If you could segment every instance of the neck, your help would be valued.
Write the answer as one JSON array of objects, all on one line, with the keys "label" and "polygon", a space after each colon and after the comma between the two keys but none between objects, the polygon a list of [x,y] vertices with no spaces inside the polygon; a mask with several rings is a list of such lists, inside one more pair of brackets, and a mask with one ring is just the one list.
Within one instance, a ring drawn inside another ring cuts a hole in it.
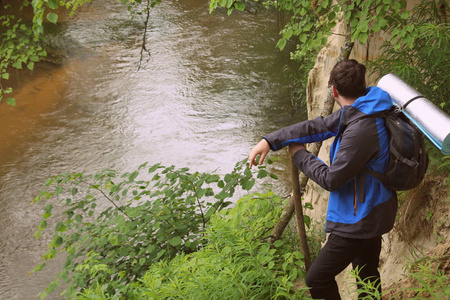
[{"label": "neck", "polygon": [[338,104],[342,107],[346,105],[350,105],[354,103],[355,102],[357,98],[350,98],[342,96],[334,86],[331,87],[333,96]]},{"label": "neck", "polygon": [[351,105],[355,102],[357,98],[347,98],[340,96],[339,103],[341,103],[341,106],[350,105]]}]

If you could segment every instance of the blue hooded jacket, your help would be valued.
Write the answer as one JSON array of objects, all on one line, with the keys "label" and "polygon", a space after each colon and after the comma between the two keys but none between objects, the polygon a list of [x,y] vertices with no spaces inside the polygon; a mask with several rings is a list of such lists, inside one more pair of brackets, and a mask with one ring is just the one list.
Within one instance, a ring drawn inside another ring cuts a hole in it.
[{"label": "blue hooded jacket", "polygon": [[376,117],[360,118],[390,109],[393,104],[389,94],[377,87],[368,87],[365,96],[359,98],[351,105],[345,106],[327,117],[320,117],[289,126],[269,134],[264,137],[269,143],[272,150],[276,151],[293,143],[309,143],[322,141],[335,136],[335,138],[330,150],[330,166],[306,150],[300,150],[296,152],[293,158],[295,164],[303,173],[322,187],[330,192],[327,215],[326,231],[342,236],[352,238],[370,238],[381,235],[391,230],[393,226],[397,209],[397,200],[396,193],[386,187],[376,178],[365,172],[361,172],[365,167],[382,174],[386,168],[389,157],[389,136],[383,118]]}]

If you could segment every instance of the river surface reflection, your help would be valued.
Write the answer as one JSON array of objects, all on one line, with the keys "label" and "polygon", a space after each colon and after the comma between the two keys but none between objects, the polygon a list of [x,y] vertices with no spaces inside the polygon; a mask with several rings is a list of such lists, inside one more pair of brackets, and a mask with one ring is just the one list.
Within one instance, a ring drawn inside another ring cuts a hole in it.
[{"label": "river surface reflection", "polygon": [[[84,8],[73,18],[68,20],[56,37],[64,42],[70,54],[62,66],[42,64],[33,74],[17,83],[15,94],[18,105],[13,108],[0,102],[0,299],[33,299],[50,281],[60,262],[51,263],[45,271],[32,275],[27,274],[40,262],[39,257],[46,249],[46,239],[35,240],[33,236],[42,212],[42,205],[30,205],[48,177],[64,172],[82,172],[91,173],[107,168],[128,171],[145,162],[188,167],[192,170],[225,174],[231,171],[236,162],[245,158],[253,145],[259,141],[261,135],[300,120],[302,115],[291,111],[289,97],[282,71],[287,55],[274,48],[278,37],[277,14],[260,9],[257,15],[237,12],[228,17],[225,10],[209,14],[207,0],[172,1],[167,0],[152,10],[148,35],[148,47],[151,54],[143,69],[137,71],[143,26],[139,18],[129,19],[125,8],[112,1],[98,1]],[[275,188],[281,193],[289,193],[283,170],[286,164],[280,163],[275,167],[282,178]],[[56,294],[47,299],[60,299]]]}]

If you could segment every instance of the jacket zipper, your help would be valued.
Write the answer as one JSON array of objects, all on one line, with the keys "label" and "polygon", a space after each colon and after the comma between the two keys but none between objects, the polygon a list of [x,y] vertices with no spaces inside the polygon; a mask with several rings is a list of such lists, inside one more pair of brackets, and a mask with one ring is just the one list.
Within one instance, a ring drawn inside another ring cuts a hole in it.
[{"label": "jacket zipper", "polygon": [[353,178],[354,184],[354,216],[356,216],[357,212],[357,184],[356,177]]}]

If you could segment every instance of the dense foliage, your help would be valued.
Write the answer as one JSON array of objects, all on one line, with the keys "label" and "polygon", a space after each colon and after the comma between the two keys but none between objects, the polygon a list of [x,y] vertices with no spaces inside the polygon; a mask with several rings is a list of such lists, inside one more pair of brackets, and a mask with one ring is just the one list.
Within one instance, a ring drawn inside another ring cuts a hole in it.
[{"label": "dense foliage", "polygon": [[[53,291],[62,283],[69,283],[65,293],[66,297],[73,298],[78,289],[96,284],[103,286],[110,292],[121,289],[122,285],[129,283],[145,272],[152,264],[163,259],[170,259],[181,253],[192,253],[201,248],[206,242],[203,232],[215,212],[231,204],[229,200],[234,194],[237,187],[247,190],[251,189],[255,182],[253,175],[243,162],[237,163],[234,171],[222,177],[218,175],[198,172],[190,173],[187,168],[163,167],[158,164],[150,166],[143,164],[136,171],[119,174],[115,171],[108,170],[92,175],[86,175],[81,173],[65,174],[53,177],[47,181],[46,187],[35,200],[36,204],[46,200],[43,216],[35,236],[39,239],[49,224],[53,225],[54,231],[49,243],[47,253],[43,255],[44,260],[54,259],[62,251],[66,256],[66,263],[56,279],[47,288],[43,295]],[[260,167],[257,176],[261,178],[270,175],[264,167]],[[44,262],[34,270],[38,271],[45,267]],[[58,213],[51,219],[55,209]]]},{"label": "dense foliage", "polygon": [[[402,21],[402,26],[408,31],[399,33],[403,38],[394,44],[386,43],[383,46],[383,55],[379,58],[369,64],[373,72],[380,74],[393,73],[406,80],[410,85],[414,87],[430,100],[443,109],[446,113],[450,113],[450,105],[448,100],[450,96],[450,92],[448,88],[450,85],[450,75],[448,71],[450,67],[449,53],[450,45],[450,27],[446,19],[449,7],[446,1],[422,1],[418,6],[414,7],[408,19]],[[396,32],[395,28],[391,29]]]},{"label": "dense foliage", "polygon": [[[25,67],[30,70],[34,70],[34,64],[39,61],[41,57],[46,56],[46,52],[40,44],[38,38],[34,35],[30,26],[27,26],[22,18],[19,18],[10,12],[12,5],[3,5],[0,9],[0,21],[1,25],[0,30],[0,102],[4,97],[9,105],[15,106],[15,99],[10,96],[12,92],[12,88],[4,82],[10,78],[10,70],[13,68],[21,70]],[[25,5],[30,5],[26,1]]]},{"label": "dense foliage", "polygon": [[[305,295],[306,288],[294,288],[294,284],[298,279],[305,278],[302,271],[303,261],[303,255],[294,248],[292,241],[285,237],[272,245],[268,241],[268,236],[272,228],[282,211],[282,199],[272,193],[266,194],[249,194],[240,199],[236,206],[231,209],[224,209],[213,216],[210,223],[206,228],[204,237],[207,242],[206,246],[197,252],[190,254],[182,254],[169,261],[165,260],[153,264],[141,278],[128,287],[125,299],[190,299],[194,300],[203,299],[207,300],[218,299],[307,299]],[[77,299],[112,299],[122,292],[117,290],[112,293],[107,292],[105,286],[95,285],[81,292]]]}]

